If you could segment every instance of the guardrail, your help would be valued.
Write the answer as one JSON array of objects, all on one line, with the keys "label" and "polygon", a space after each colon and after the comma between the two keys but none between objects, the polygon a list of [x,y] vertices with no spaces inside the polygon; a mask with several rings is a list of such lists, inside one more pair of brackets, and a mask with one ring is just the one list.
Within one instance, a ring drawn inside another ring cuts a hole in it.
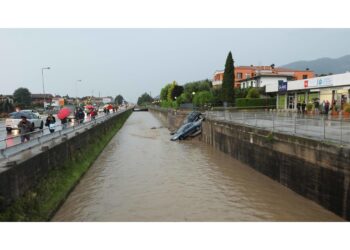
[{"label": "guardrail", "polygon": [[[122,110],[99,117],[90,120],[80,124],[75,124],[66,128],[61,125],[57,125],[53,133],[44,134],[44,131],[48,130],[48,128],[37,131],[32,132],[0,140],[0,143],[5,142],[6,147],[0,150],[0,160],[9,159],[9,158],[29,149],[31,149],[37,146],[41,146],[46,143],[52,140],[65,136],[69,137],[73,134],[74,137],[75,133],[83,130],[88,129],[111,118],[128,110],[127,108],[126,110]],[[8,146],[7,140],[12,140],[16,138],[20,138],[23,135],[32,135],[38,133],[42,133],[42,135],[31,139],[25,142],[16,144]],[[60,127],[60,130],[56,129]]]},{"label": "guardrail", "polygon": [[342,117],[335,119],[324,115],[320,115],[315,117],[309,117],[306,115],[294,113],[288,114],[269,112],[245,112],[211,111],[206,111],[205,113],[206,117],[213,120],[217,120],[231,122],[274,132],[279,132],[318,140],[322,141],[335,143],[344,146],[350,146],[350,119]]}]

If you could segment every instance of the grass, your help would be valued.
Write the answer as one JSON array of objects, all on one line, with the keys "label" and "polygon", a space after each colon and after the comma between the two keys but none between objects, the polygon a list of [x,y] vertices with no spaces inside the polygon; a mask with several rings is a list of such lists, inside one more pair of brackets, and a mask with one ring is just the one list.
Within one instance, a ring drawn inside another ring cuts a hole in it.
[{"label": "grass", "polygon": [[130,115],[132,111],[127,111],[119,116],[113,128],[106,134],[102,136],[93,144],[88,146],[77,153],[74,159],[64,163],[62,166],[53,170],[32,189],[27,191],[23,196],[19,198],[8,207],[4,211],[0,212],[0,221],[49,221],[74,188],[81,178],[103,150],[108,143],[123,125]]}]

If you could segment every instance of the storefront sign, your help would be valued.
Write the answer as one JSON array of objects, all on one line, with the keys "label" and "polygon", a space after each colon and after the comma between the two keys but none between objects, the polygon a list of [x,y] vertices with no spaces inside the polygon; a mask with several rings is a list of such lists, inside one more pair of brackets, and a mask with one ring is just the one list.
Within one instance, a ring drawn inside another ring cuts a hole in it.
[{"label": "storefront sign", "polygon": [[282,80],[279,80],[278,83],[278,92],[286,92],[287,90],[287,82]]},{"label": "storefront sign", "polygon": [[304,80],[304,88],[308,88],[317,87],[318,85],[317,80],[315,79],[306,79],[308,80]]},{"label": "storefront sign", "polygon": [[323,77],[325,78],[321,78],[317,80],[317,84],[319,87],[328,86],[332,86],[333,84],[332,78],[330,77]]}]

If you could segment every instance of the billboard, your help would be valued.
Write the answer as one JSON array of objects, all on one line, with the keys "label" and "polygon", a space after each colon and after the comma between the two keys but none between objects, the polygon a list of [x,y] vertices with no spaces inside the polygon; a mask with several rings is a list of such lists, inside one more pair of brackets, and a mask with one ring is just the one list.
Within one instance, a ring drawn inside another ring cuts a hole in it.
[{"label": "billboard", "polygon": [[287,81],[279,80],[278,83],[278,92],[283,93],[281,92],[286,92],[287,90]]}]

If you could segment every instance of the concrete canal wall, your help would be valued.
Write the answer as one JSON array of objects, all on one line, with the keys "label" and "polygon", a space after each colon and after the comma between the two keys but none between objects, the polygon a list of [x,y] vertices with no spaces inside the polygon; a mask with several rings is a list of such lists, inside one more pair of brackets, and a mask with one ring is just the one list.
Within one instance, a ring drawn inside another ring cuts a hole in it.
[{"label": "concrete canal wall", "polygon": [[190,111],[177,110],[169,109],[161,109],[149,108],[150,113],[151,112],[159,118],[168,128],[171,131],[175,130],[179,128],[186,117],[187,115]]},{"label": "concrete canal wall", "polygon": [[207,119],[202,125],[202,133],[201,140],[245,163],[258,171],[307,198],[314,201],[322,206],[347,220],[350,220],[350,150],[338,146],[326,144],[318,141],[277,133],[272,134],[270,132],[235,124]]},{"label": "concrete canal wall", "polygon": [[[20,216],[16,215],[18,209],[26,210],[25,206],[33,206],[26,203],[34,203],[30,200],[34,197],[36,199],[40,192],[44,192],[49,196],[60,192],[60,198],[57,198],[55,202],[50,201],[52,207],[47,209],[46,213],[42,218],[39,211],[35,211],[37,214],[34,220],[41,220],[50,219],[45,217],[52,215],[52,209],[56,209],[62,198],[63,200],[89,166],[96,158],[108,142],[121,127],[132,111],[128,110],[115,116],[108,120],[80,133],[69,139],[62,139],[62,142],[50,148],[45,149],[40,153],[26,160],[17,162],[13,166],[8,166],[6,170],[0,173],[0,220],[33,220],[30,218],[26,218],[26,211],[21,211]],[[50,173],[55,171],[55,175],[38,191],[33,191],[30,195],[23,198],[24,195],[36,188]],[[20,198],[24,200],[12,211],[7,211],[12,204]],[[54,190],[59,188],[62,186],[70,190]],[[56,181],[60,185],[52,186],[52,181]],[[39,205],[40,201],[35,201],[34,207]],[[29,209],[40,210],[32,207]],[[60,181],[55,177],[61,177]],[[60,176],[64,171],[65,175]],[[62,185],[58,182],[65,182]],[[50,188],[53,190],[44,190]],[[71,183],[67,182],[71,179]],[[45,203],[42,207],[46,207]]]},{"label": "concrete canal wall", "polygon": [[[247,164],[256,170],[298,193],[299,194],[315,202],[347,220],[350,220],[350,149],[328,144],[322,142],[304,138],[261,130],[223,121],[217,121],[206,119],[202,124],[202,133],[200,140],[211,145],[215,148]],[[183,121],[185,114],[178,115],[173,111],[168,111],[152,110],[152,112],[168,123],[170,128],[178,128],[179,124]]]}]

